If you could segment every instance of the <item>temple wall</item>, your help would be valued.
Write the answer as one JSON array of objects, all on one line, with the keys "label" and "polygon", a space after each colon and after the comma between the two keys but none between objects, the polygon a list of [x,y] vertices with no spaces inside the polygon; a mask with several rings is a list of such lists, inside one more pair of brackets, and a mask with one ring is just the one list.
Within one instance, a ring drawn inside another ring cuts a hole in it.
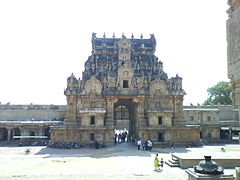
[{"label": "temple wall", "polygon": [[93,138],[99,142],[103,142],[107,144],[113,143],[113,139],[114,131],[113,129],[105,129],[99,130],[89,129],[84,129],[78,128],[80,129],[68,128],[63,129],[59,128],[52,128],[51,131],[51,139],[54,139],[55,142],[76,142],[84,144],[88,144],[93,141],[90,140],[90,134],[93,133],[94,133],[95,138]]},{"label": "temple wall", "polygon": [[166,136],[170,139],[166,139],[176,144],[188,144],[192,142],[195,143],[199,143],[200,141],[200,131],[199,129],[191,128],[185,129],[187,128],[181,128],[177,129],[172,129],[172,130],[167,132],[167,134]]},{"label": "temple wall", "polygon": [[227,44],[228,42],[227,51],[228,72],[228,78],[231,80],[232,84],[232,90],[233,88],[232,97],[233,105],[238,108],[239,115],[240,117],[240,20],[239,22],[240,16],[240,0],[229,0],[228,3],[230,7],[227,11],[229,15],[229,17],[226,24],[227,30]]},{"label": "temple wall", "polygon": [[[154,113],[149,113],[148,117],[149,119],[149,125],[152,127],[171,127],[172,125],[172,113],[163,113],[158,112]],[[160,117],[162,117],[162,124],[159,124],[158,119]]]},{"label": "temple wall", "polygon": [[16,120],[14,121],[21,120],[50,120],[48,119],[55,120],[63,120],[65,115],[66,106],[56,106],[38,105],[34,105],[30,106],[26,105],[0,105],[0,121],[5,121]]}]

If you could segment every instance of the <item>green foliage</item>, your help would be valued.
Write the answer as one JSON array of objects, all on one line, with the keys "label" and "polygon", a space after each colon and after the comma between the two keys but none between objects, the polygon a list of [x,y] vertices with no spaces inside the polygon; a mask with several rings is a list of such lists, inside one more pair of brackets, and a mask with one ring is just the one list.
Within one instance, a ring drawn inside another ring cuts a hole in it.
[{"label": "green foliage", "polygon": [[220,104],[231,105],[232,103],[231,99],[230,98],[230,94],[232,90],[231,91],[230,83],[228,82],[220,81],[222,82],[218,82],[217,85],[214,86],[207,89],[208,94],[209,96],[207,100],[205,100],[203,104],[206,105],[215,105]]}]

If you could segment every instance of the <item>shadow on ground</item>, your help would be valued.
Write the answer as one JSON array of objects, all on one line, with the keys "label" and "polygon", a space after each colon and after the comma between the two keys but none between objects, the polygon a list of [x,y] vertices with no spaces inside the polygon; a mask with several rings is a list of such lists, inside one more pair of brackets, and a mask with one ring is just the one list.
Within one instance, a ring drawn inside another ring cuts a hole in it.
[{"label": "shadow on ground", "polygon": [[52,157],[82,157],[103,158],[111,157],[128,156],[143,156],[150,157],[152,153],[153,154],[159,153],[160,154],[168,154],[177,152],[178,153],[185,153],[189,151],[188,148],[182,147],[178,147],[175,149],[165,148],[153,147],[152,151],[137,150],[137,146],[134,145],[130,143],[122,143],[114,146],[110,146],[105,148],[95,149],[88,148],[72,149],[59,149],[49,148],[47,147],[43,148],[34,155],[46,155],[45,158]]}]

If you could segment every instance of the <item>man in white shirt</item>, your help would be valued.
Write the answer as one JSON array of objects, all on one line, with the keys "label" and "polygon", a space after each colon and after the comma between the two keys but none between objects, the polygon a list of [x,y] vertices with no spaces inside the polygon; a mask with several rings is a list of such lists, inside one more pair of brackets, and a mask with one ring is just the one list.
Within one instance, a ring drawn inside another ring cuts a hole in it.
[{"label": "man in white shirt", "polygon": [[141,139],[140,138],[137,142],[138,148],[139,151],[142,143]]},{"label": "man in white shirt", "polygon": [[148,147],[151,152],[152,149],[152,144],[151,140],[148,140],[147,143]]}]

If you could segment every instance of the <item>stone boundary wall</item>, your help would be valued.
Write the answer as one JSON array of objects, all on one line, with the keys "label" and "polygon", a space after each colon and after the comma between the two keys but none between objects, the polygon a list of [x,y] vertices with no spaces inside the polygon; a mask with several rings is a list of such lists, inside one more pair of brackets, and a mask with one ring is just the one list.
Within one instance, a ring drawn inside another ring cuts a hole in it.
[{"label": "stone boundary wall", "polygon": [[45,120],[64,120],[64,119],[66,112],[66,105],[0,105],[0,121],[11,121],[38,120],[44,121]]}]

